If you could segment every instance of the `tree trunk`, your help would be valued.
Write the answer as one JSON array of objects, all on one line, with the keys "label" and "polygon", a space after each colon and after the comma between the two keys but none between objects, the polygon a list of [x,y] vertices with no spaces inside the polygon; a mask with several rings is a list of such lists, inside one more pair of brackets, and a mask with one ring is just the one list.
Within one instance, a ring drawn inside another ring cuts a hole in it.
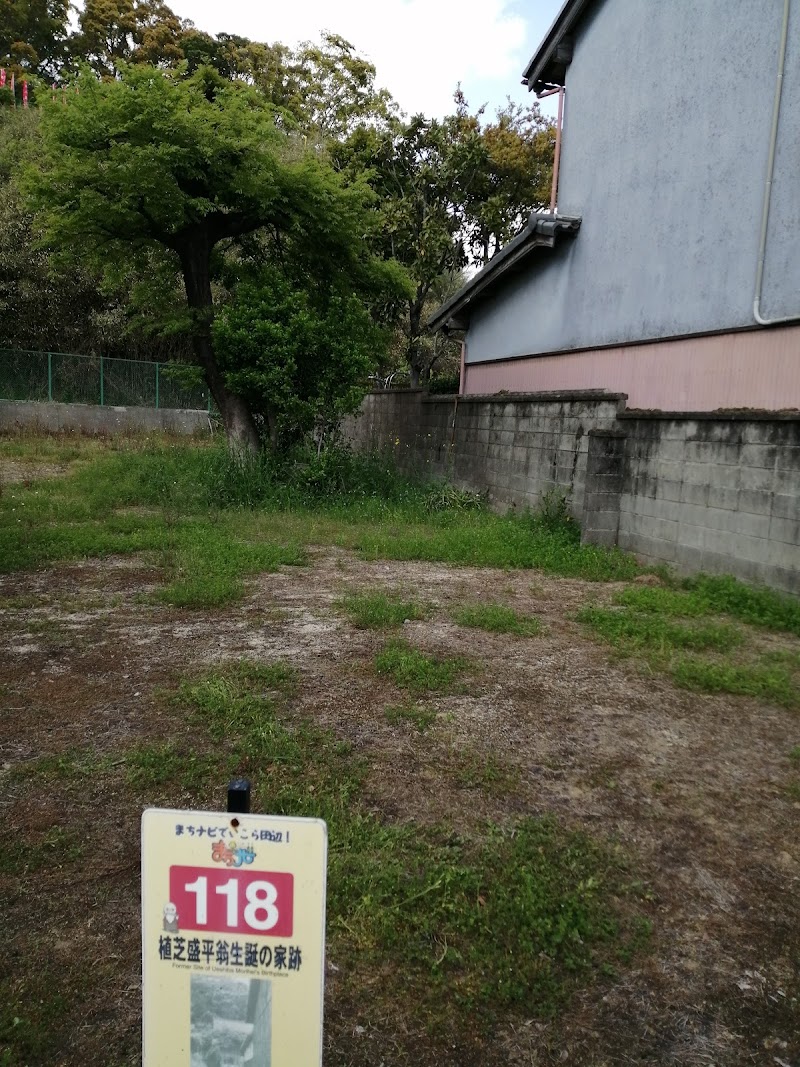
[{"label": "tree trunk", "polygon": [[250,410],[244,400],[227,389],[214,356],[211,328],[214,314],[210,275],[210,254],[212,245],[208,234],[201,226],[191,233],[178,251],[180,257],[188,304],[192,313],[192,343],[196,361],[202,368],[212,396],[222,416],[229,448],[239,454],[255,453],[260,449],[260,438]]},{"label": "tree trunk", "polygon": [[421,305],[416,301],[409,304],[409,339],[407,355],[410,372],[410,384],[412,388],[419,388],[423,367],[420,350],[419,341],[421,334]]}]

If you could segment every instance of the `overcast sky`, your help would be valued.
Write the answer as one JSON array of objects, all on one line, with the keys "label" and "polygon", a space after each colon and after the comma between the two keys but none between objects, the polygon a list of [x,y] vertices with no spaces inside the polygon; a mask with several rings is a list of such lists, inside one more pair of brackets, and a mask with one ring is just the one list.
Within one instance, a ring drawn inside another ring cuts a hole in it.
[{"label": "overcast sky", "polygon": [[521,73],[562,4],[562,0],[334,0],[228,0],[173,0],[169,5],[181,17],[190,19],[201,29],[214,34],[223,31],[267,42],[280,41],[290,46],[307,39],[317,39],[324,29],[342,35],[375,64],[379,83],[387,87],[405,112],[441,116],[451,109],[453,91],[460,80],[472,109],[488,101],[491,109],[503,103],[507,95],[520,102],[530,99],[526,89],[520,85]]}]

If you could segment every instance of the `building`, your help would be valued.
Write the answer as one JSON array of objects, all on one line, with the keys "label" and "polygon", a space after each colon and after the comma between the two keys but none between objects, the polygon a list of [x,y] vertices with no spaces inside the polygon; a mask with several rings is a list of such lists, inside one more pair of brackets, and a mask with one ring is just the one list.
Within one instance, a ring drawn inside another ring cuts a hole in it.
[{"label": "building", "polygon": [[679,412],[753,408],[775,411],[800,408],[800,0],[567,0],[524,74],[531,92],[558,92],[564,113],[554,212],[532,215],[527,227],[435,314],[431,327],[463,332],[466,341],[461,394],[600,389],[627,395],[629,408]]}]

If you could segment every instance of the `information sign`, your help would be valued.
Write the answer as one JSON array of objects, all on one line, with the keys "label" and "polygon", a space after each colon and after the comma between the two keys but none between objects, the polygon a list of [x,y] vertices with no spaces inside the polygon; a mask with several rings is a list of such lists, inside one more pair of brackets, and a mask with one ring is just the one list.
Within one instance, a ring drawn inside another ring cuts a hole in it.
[{"label": "information sign", "polygon": [[321,1063],[327,830],[320,820],[244,814],[225,814],[148,808],[142,819],[143,1050],[143,1067],[316,1067]]}]

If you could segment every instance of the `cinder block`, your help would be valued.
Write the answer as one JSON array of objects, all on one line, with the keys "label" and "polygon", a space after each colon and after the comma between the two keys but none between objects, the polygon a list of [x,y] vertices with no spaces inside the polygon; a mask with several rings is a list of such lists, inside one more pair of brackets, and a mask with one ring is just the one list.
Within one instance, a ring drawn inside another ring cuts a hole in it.
[{"label": "cinder block", "polygon": [[761,467],[771,469],[775,468],[777,459],[777,450],[774,445],[754,444],[750,444],[740,447],[738,461],[743,466],[756,468]]},{"label": "cinder block", "polygon": [[784,543],[790,545],[796,545],[800,544],[800,519],[793,519],[781,518],[773,516],[768,522],[768,535],[770,540]]},{"label": "cinder block", "polygon": [[711,532],[703,525],[697,525],[682,521],[679,525],[678,535],[676,539],[678,543],[688,548],[702,550],[705,546],[707,540],[711,538]]},{"label": "cinder block", "polygon": [[779,494],[800,495],[800,475],[797,471],[780,468],[776,468],[773,481],[774,491]]},{"label": "cinder block", "polygon": [[616,530],[585,530],[582,531],[581,544],[590,544],[607,547],[614,547],[616,544]]},{"label": "cinder block", "polygon": [[674,561],[677,567],[684,573],[694,573],[703,569],[703,549],[694,547],[678,542],[676,545],[676,550]]},{"label": "cinder block", "polygon": [[734,511],[738,509],[739,503],[739,490],[730,488],[722,488],[712,484],[708,490],[707,503],[709,507]]},{"label": "cinder block", "polygon": [[743,489],[739,491],[738,510],[744,512],[758,515],[769,514],[772,508],[772,494],[764,491],[750,490]]},{"label": "cinder block", "polygon": [[800,516],[800,495],[777,494],[771,495],[771,512],[773,517],[780,518],[787,518],[791,519]]},{"label": "cinder block", "polygon": [[709,485],[697,485],[684,482],[681,485],[681,501],[689,504],[701,506],[707,505],[709,492]]},{"label": "cinder block", "polygon": [[659,479],[657,483],[657,496],[665,501],[670,501],[679,502],[682,498],[682,483],[679,481],[675,481],[668,479]]},{"label": "cinder block", "polygon": [[702,569],[708,573],[723,574],[731,574],[743,581],[753,583],[762,583],[768,568],[766,559],[759,560],[747,559],[740,556],[733,556],[711,552],[703,553]]},{"label": "cinder block", "polygon": [[[777,492],[784,491],[777,488],[776,481],[778,473],[768,468],[758,467],[740,467],[739,472],[739,487],[744,490],[753,491],[771,491],[774,484]],[[792,492],[788,488],[786,492]]]}]

